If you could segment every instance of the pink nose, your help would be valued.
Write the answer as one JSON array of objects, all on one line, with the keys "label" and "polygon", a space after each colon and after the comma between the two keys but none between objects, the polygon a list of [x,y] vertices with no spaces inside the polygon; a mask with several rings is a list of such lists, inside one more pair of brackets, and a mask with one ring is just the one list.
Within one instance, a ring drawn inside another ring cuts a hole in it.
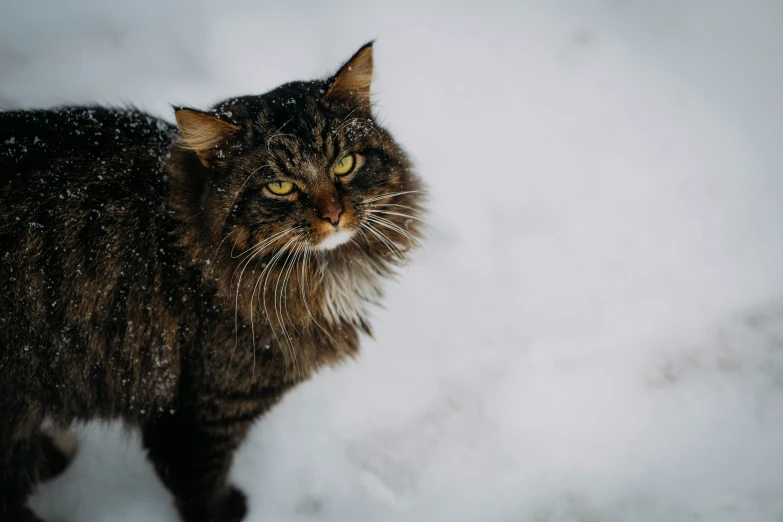
[{"label": "pink nose", "polygon": [[326,219],[330,221],[332,225],[337,225],[339,221],[340,215],[343,210],[341,206],[337,205],[336,207],[332,207],[327,211],[322,214],[322,218]]}]

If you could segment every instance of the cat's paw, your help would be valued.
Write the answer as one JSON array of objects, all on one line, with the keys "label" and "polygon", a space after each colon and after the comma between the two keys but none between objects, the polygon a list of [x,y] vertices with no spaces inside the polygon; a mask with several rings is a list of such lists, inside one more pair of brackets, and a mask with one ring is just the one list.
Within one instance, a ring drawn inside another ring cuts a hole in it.
[{"label": "cat's paw", "polygon": [[217,519],[221,522],[238,522],[243,521],[247,513],[247,504],[246,495],[237,488],[232,486],[228,493],[219,506]]},{"label": "cat's paw", "polygon": [[17,511],[12,511],[4,514],[3,521],[24,522],[45,522],[35,515],[32,510],[26,507],[22,507]]},{"label": "cat's paw", "polygon": [[37,440],[41,453],[41,457],[38,462],[38,474],[39,480],[44,481],[48,480],[62,473],[72,461],[78,450],[78,442],[75,435],[69,431],[50,428],[39,432]]},{"label": "cat's paw", "polygon": [[225,495],[218,500],[208,505],[199,504],[194,502],[188,503],[181,511],[183,522],[241,522],[245,518],[247,511],[247,503],[245,494],[235,487],[231,486]]}]

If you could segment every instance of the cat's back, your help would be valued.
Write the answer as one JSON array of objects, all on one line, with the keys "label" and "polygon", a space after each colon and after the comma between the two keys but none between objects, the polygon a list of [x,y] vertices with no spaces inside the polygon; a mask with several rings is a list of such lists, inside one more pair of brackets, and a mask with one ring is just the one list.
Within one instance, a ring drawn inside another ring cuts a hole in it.
[{"label": "cat's back", "polygon": [[9,182],[16,178],[26,179],[44,174],[76,180],[82,178],[89,181],[91,172],[85,172],[85,168],[100,170],[107,168],[119,168],[116,174],[130,173],[135,170],[143,175],[141,168],[159,163],[160,156],[167,152],[175,132],[175,126],[136,109],[116,109],[101,107],[64,107],[56,109],[0,112],[0,181]]},{"label": "cat's back", "polygon": [[[47,110],[0,112],[0,241],[0,314],[11,308],[33,312],[64,300],[77,301],[87,289],[103,284],[102,294],[116,293],[131,270],[139,270],[137,260],[145,254],[147,262],[156,262],[154,254],[166,233],[165,201],[168,183],[164,162],[169,152],[175,128],[167,123],[137,110],[79,107]],[[47,321],[57,323],[49,313]]]},{"label": "cat's back", "polygon": [[[40,383],[68,383],[80,400],[109,416],[123,409],[112,401],[119,397],[143,397],[144,393],[156,395],[148,400],[151,405],[163,393],[148,384],[158,378],[169,396],[178,357],[176,322],[165,303],[175,302],[175,289],[184,285],[170,236],[172,225],[166,205],[168,190],[166,162],[175,132],[174,126],[138,111],[92,107],[0,113],[0,270],[0,365],[6,373],[33,376]],[[0,392],[18,388],[19,384],[13,377],[0,381]],[[48,402],[58,404],[55,395]]]},{"label": "cat's back", "polygon": [[77,217],[95,220],[106,207],[124,208],[130,212],[137,205],[147,206],[160,197],[165,183],[164,161],[176,129],[166,122],[134,109],[113,109],[101,107],[64,107],[59,109],[0,112],[0,204],[3,208],[0,218],[0,240],[20,234],[25,228],[58,225]]}]

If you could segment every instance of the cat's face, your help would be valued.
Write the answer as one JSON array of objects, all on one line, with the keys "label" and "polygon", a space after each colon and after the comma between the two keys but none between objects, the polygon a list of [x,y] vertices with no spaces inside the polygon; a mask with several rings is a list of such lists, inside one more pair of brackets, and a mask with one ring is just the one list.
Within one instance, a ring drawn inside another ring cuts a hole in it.
[{"label": "cat's face", "polygon": [[336,75],[326,80],[286,84],[260,96],[249,96],[225,100],[207,113],[188,109],[177,110],[177,120],[181,135],[179,145],[196,153],[208,178],[201,202],[214,236],[239,249],[263,247],[268,253],[283,250],[337,251],[352,248],[394,259],[410,247],[418,235],[417,220],[420,209],[421,187],[406,157],[390,134],[374,120],[371,113],[370,86],[373,67],[371,45],[366,45]]}]

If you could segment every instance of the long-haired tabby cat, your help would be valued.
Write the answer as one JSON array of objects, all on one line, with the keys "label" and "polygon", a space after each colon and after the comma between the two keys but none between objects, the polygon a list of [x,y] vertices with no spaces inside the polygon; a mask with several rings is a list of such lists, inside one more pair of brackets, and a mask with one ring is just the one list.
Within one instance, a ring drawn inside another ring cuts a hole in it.
[{"label": "long-haired tabby cat", "polygon": [[323,367],[357,354],[359,332],[370,332],[365,306],[380,299],[382,284],[420,238],[421,185],[399,144],[373,119],[370,92],[373,69],[372,44],[367,44],[329,79],[288,83],[262,95],[231,98],[206,111],[176,108],[176,127],[137,110],[84,107],[0,113],[0,479],[0,521],[39,521],[24,503],[37,482],[64,469],[72,453],[60,431],[75,420],[121,419],[140,428],[145,449],[186,522],[241,520],[246,512],[244,495],[226,481],[233,454],[253,422],[277,402],[285,392]]}]

